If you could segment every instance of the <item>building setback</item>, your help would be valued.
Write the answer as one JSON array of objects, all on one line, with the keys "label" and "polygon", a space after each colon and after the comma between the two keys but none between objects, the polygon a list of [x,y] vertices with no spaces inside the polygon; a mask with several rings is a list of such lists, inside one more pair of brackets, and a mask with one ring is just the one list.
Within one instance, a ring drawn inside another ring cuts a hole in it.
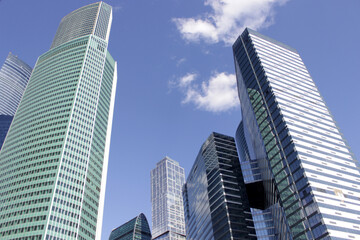
[{"label": "building setback", "polygon": [[151,192],[152,214],[152,233],[153,239],[160,240],[181,240],[185,239],[185,226],[183,202],[181,190],[185,181],[185,176],[184,169],[180,167],[178,162],[167,157],[164,158],[164,159],[157,163],[156,167],[151,172]]},{"label": "building setback", "polygon": [[56,33],[51,49],[39,57],[36,64],[0,154],[0,239],[100,239],[111,129],[117,77],[117,69],[116,64],[107,49],[112,17],[112,7],[102,2],[98,2],[83,7],[74,11],[63,18]]},{"label": "building setback", "polygon": [[110,235],[109,240],[151,240],[151,232],[146,218],[144,214],[142,212],[141,214],[129,221],[124,224],[113,230],[112,231]]},{"label": "building setback", "polygon": [[204,239],[204,240],[211,239],[215,240],[226,239],[256,239],[255,233],[251,217],[250,209],[245,186],[235,145],[234,138],[217,133],[212,133],[202,146],[190,172],[183,190],[187,239],[191,240]]},{"label": "building setback", "polygon": [[5,61],[0,70],[0,150],[4,141],[12,121],[29,79],[32,71],[32,68],[13,54],[9,53]]},{"label": "building setback", "polygon": [[[263,216],[270,213],[273,223],[272,227],[275,239],[360,239],[360,179],[359,166],[339,130],[325,103],[296,50],[247,28],[236,41],[233,46],[238,89],[243,119],[238,129],[236,137],[242,159],[242,165],[247,165],[247,183],[263,187],[250,198],[250,204],[257,213]],[[252,205],[254,199],[258,199],[257,205]]]}]

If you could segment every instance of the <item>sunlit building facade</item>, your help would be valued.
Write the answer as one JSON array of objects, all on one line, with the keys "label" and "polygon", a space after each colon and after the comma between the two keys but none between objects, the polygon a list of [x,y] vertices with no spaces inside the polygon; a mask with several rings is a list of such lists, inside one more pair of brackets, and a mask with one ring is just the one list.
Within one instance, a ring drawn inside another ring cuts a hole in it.
[{"label": "sunlit building facade", "polygon": [[62,19],[50,50],[39,57],[37,61],[11,126],[0,154],[0,239],[101,239],[101,232],[109,149],[117,76],[116,63],[107,50],[112,16],[112,7],[102,2],[98,2],[73,11]]},{"label": "sunlit building facade", "polygon": [[233,48],[238,89],[243,119],[238,129],[236,138],[246,183],[260,188],[253,196],[263,200],[252,208],[259,217],[259,223],[268,223],[267,230],[255,225],[256,231],[265,239],[360,239],[360,180],[359,165],[351,152],[301,58],[295,49],[247,28],[234,43]]},{"label": "sunlit building facade", "polygon": [[186,228],[187,240],[193,240],[204,239],[208,240],[237,239],[256,239],[249,203],[236,148],[234,138],[232,137],[217,133],[212,133],[202,146],[187,179],[183,189],[184,204]]},{"label": "sunlit building facade", "polygon": [[185,240],[185,228],[184,211],[182,195],[182,190],[185,180],[185,174],[184,169],[180,166],[178,162],[166,156],[164,159],[157,163],[156,167],[151,172],[151,193],[152,215],[152,238],[158,240]]},{"label": "sunlit building facade", "polygon": [[110,235],[109,240],[151,240],[151,233],[148,222],[144,214],[142,213],[136,217],[122,225],[117,228],[113,229]]},{"label": "sunlit building facade", "polygon": [[4,141],[9,128],[23,94],[26,87],[32,71],[32,68],[23,61],[13,54],[9,53],[5,61],[0,70],[0,150]]}]

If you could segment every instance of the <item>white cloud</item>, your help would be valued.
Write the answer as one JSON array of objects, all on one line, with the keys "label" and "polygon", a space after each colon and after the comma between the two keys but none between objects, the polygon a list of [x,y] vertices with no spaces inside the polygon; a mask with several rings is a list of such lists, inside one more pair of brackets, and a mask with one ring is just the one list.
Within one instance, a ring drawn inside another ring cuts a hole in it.
[{"label": "white cloud", "polygon": [[178,60],[176,64],[176,66],[180,66],[182,63],[186,62],[186,58],[182,58]]},{"label": "white cloud", "polygon": [[185,87],[187,86],[196,79],[197,75],[196,73],[189,73],[179,79],[179,86],[181,87]]},{"label": "white cloud", "polygon": [[204,40],[209,43],[216,43],[222,41],[226,44],[231,45],[246,26],[255,30],[266,27],[272,24],[274,20],[274,9],[275,5],[283,5],[287,0],[206,0],[204,5],[212,7],[212,12],[201,17],[191,18],[174,18],[173,20],[175,23],[183,38],[189,41],[197,41]]},{"label": "white cloud", "polygon": [[234,74],[220,73],[215,72],[208,81],[202,83],[200,87],[193,82],[198,75],[192,73],[188,74],[178,80],[178,85],[184,93],[185,97],[182,102],[183,104],[192,103],[199,109],[200,109],[212,112],[222,112],[227,111],[239,105],[239,100],[237,95],[236,84],[236,79]]}]

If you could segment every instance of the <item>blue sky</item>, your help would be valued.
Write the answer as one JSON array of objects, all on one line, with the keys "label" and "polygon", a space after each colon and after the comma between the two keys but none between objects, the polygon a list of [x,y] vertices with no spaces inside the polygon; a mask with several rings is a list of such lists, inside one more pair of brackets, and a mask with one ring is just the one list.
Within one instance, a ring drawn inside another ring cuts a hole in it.
[{"label": "blue sky", "polygon": [[[360,155],[359,71],[360,65],[360,29],[358,25],[360,21],[360,2],[356,0],[279,0],[221,0],[190,0],[110,0],[105,2],[115,7],[109,45],[109,50],[118,63],[118,81],[113,124],[103,226],[103,239],[107,239],[112,230],[143,211],[151,223],[150,184],[150,170],[166,155],[180,162],[187,172],[191,167],[204,140],[214,131],[233,136],[241,117],[239,105],[236,94],[231,43],[247,26],[297,49],[357,159]],[[48,50],[62,17],[76,9],[92,2],[86,0],[38,1],[18,0],[1,0],[0,5],[0,62],[4,61],[9,51],[17,55],[31,66],[35,64],[37,57]]]}]

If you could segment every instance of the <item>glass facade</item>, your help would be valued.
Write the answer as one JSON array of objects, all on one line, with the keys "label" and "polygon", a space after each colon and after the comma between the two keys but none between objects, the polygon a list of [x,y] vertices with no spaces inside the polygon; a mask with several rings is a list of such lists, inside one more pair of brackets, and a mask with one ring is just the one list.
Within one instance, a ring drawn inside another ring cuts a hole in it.
[{"label": "glass facade", "polygon": [[13,54],[10,52],[0,70],[0,135],[0,150],[2,146],[13,118],[15,114],[31,74],[32,68]]},{"label": "glass facade", "polygon": [[234,138],[217,133],[212,133],[202,146],[187,179],[183,192],[185,215],[187,239],[191,240],[204,239],[211,239],[215,240],[226,239],[256,239],[251,213],[244,181],[235,144]]},{"label": "glass facade", "polygon": [[94,3],[78,9],[67,15],[62,19],[58,28],[52,44],[51,49],[56,47],[71,40],[84,36],[93,35],[107,42],[108,42],[109,38],[110,30],[111,26],[112,16],[109,12],[112,8],[108,5],[103,3],[102,2],[103,6],[99,8],[100,3]]},{"label": "glass facade", "polygon": [[[269,171],[263,166],[267,159],[254,159],[254,153],[251,148],[250,149],[246,143],[246,138],[248,138],[248,133],[244,127],[243,122],[241,121],[237,130],[235,139],[236,139],[237,148],[239,153],[241,167],[244,179],[245,185],[247,189],[250,206],[257,238],[263,240],[287,239],[290,236],[286,236],[287,230],[283,231],[280,238],[279,234],[276,235],[275,226],[275,222],[279,225],[286,226],[284,218],[274,219],[273,211],[282,213],[275,203],[272,207],[267,206],[267,202],[272,202],[273,195],[270,188],[270,192],[265,192],[264,186],[265,182],[267,186],[272,185],[271,179],[264,177],[269,175]],[[266,201],[266,197],[271,198]]]},{"label": "glass facade", "polygon": [[146,218],[144,214],[142,212],[140,215],[136,217],[112,231],[110,235],[109,240],[151,240],[151,232]]},{"label": "glass facade", "polygon": [[152,214],[152,233],[153,239],[160,240],[158,239],[175,240],[185,240],[185,226],[183,202],[181,190],[185,180],[185,176],[184,169],[178,165],[180,164],[166,156],[164,159],[157,163],[156,168],[151,171],[151,192]]},{"label": "glass facade", "polygon": [[[0,239],[100,239],[110,139],[117,75],[116,63],[107,50],[108,42],[95,34],[70,37],[39,57],[36,64],[0,154]],[[70,32],[75,30],[71,27],[86,26],[87,17],[96,5],[97,10],[95,29],[110,29],[112,11],[110,5],[100,2],[79,9],[68,15],[84,14],[73,18],[85,24],[75,23],[59,30],[54,41]]]},{"label": "glass facade", "polygon": [[[360,239],[360,219],[358,209],[360,209],[360,177],[359,166],[339,130],[325,103],[296,50],[247,28],[233,45],[235,65],[239,95],[243,119],[238,129],[236,138],[243,164],[249,166],[247,173],[252,182],[261,183],[264,195],[263,208],[254,211],[273,220],[273,227],[276,239]],[[257,233],[262,229],[256,228]]]},{"label": "glass facade", "polygon": [[5,139],[10,126],[13,118],[13,116],[7,115],[0,115],[0,150],[2,146]]}]

